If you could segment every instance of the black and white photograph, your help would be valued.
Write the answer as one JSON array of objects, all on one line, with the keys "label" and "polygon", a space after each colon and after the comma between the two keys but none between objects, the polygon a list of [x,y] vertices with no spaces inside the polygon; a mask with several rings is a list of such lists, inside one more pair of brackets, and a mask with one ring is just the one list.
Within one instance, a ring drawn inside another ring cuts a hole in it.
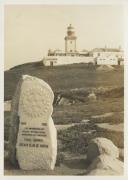
[{"label": "black and white photograph", "polygon": [[72,4],[42,4],[32,4],[4,4],[4,155],[3,159],[4,163],[4,176],[98,176],[124,176],[124,165],[125,157],[124,152],[125,148],[124,133],[124,71],[126,58],[125,57],[125,42],[124,37],[125,31],[124,8],[124,4]]}]

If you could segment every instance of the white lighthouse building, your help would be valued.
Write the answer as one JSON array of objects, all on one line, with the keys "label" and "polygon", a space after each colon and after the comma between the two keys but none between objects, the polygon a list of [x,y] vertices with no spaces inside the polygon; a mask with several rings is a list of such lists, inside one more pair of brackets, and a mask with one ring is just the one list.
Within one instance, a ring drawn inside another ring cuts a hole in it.
[{"label": "white lighthouse building", "polygon": [[43,58],[43,62],[45,66],[55,66],[71,64],[78,63],[87,63],[91,62],[94,63],[94,58],[89,56],[89,52],[87,50],[79,51],[78,53],[77,48],[77,36],[76,38],[74,27],[70,24],[67,28],[67,30],[66,35],[64,39],[65,41],[65,51],[59,50],[60,49],[53,50],[49,49],[48,52],[48,56],[47,56]]},{"label": "white lighthouse building", "polygon": [[65,52],[70,54],[74,53],[72,54],[76,53],[76,41],[77,37],[75,35],[75,31],[71,24],[70,24],[67,29],[67,36],[65,38]]}]

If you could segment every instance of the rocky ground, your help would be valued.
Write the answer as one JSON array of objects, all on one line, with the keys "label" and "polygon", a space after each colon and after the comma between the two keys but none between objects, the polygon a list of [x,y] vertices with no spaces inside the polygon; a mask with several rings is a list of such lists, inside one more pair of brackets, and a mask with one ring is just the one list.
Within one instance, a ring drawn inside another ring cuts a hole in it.
[{"label": "rocky ground", "polygon": [[[123,142],[123,131],[124,117],[123,110],[124,112],[123,103],[123,71],[122,67],[115,68],[108,72],[104,71],[102,68],[96,72],[94,68],[88,69],[84,77],[85,67],[79,65],[74,67],[67,67],[67,75],[69,78],[66,77],[61,74],[62,68],[65,72],[66,67],[57,68],[56,73],[54,69],[50,69],[49,71],[46,69],[43,70],[45,80],[49,81],[54,90],[55,97],[54,104],[54,110],[52,115],[56,128],[57,128],[58,146],[57,163],[54,171],[25,171],[21,170],[16,167],[11,166],[7,158],[8,152],[8,135],[10,124],[10,105],[13,92],[16,86],[8,80],[13,76],[13,79],[17,73],[17,72],[21,75],[23,71],[21,66],[19,71],[14,68],[6,73],[5,80],[6,80],[5,87],[6,88],[5,93],[5,102],[5,158],[5,175],[86,175],[86,172],[89,165],[86,158],[87,148],[91,140],[96,137],[104,137],[109,139],[119,148],[120,152],[119,158],[123,163],[123,150],[124,146]],[[55,72],[54,77],[56,82],[51,82],[50,78],[54,71]],[[65,84],[55,83],[62,78],[66,79],[64,81]],[[34,74],[33,68],[36,68],[32,66],[28,72]],[[39,72],[41,72],[41,67],[36,67],[39,68],[37,76],[41,76],[43,78]],[[73,72],[75,76],[76,76],[73,83]],[[29,69],[24,69],[24,73]],[[70,69],[72,73],[70,75]],[[57,75],[61,75],[58,77]],[[10,76],[9,78],[8,73]],[[47,74],[48,72],[49,76]]]}]

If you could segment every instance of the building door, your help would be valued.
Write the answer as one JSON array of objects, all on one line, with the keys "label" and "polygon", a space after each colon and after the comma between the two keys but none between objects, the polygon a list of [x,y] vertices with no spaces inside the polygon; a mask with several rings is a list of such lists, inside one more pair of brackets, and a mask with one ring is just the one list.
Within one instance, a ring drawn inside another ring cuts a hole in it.
[{"label": "building door", "polygon": [[50,66],[52,66],[53,68],[54,63],[53,65],[53,61],[50,61]]}]

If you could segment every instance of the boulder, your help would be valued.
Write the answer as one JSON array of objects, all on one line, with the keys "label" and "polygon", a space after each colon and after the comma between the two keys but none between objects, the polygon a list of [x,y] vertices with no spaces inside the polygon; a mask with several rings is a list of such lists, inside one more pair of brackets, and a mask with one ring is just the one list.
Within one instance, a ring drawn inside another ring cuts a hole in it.
[{"label": "boulder", "polygon": [[102,176],[109,175],[115,175],[115,176],[119,175],[123,175],[123,162],[122,162],[119,160],[110,156],[110,155],[103,154],[101,155],[94,159],[94,160],[88,168],[87,171],[87,175],[97,175],[95,176],[102,175]]},{"label": "boulder", "polygon": [[119,156],[119,149],[114,145],[112,141],[106,138],[99,137],[94,139],[93,139],[88,146],[87,155],[87,159],[90,163],[91,162],[98,156],[104,154],[108,155],[114,158],[118,158]]},{"label": "boulder", "polygon": [[96,93],[90,93],[88,96],[88,100],[94,102],[95,102],[97,98],[95,94]]},{"label": "boulder", "polygon": [[[24,170],[43,169],[49,169],[53,170],[55,166],[57,153],[57,133],[53,121],[51,117],[53,109],[53,103],[54,95],[49,85],[42,80],[32,76],[24,75],[21,80],[16,93],[14,97],[15,106],[12,110],[12,115],[11,132],[10,130],[11,135],[10,142],[11,146],[14,145],[13,150],[11,147],[10,153],[13,152],[13,157],[11,154],[10,157],[11,161],[15,164],[15,161],[18,161],[19,167]],[[16,130],[13,132],[12,130],[14,126]],[[14,121],[16,124],[18,125],[14,125]],[[15,141],[12,143],[12,139]],[[13,138],[15,134],[15,139]]]}]

